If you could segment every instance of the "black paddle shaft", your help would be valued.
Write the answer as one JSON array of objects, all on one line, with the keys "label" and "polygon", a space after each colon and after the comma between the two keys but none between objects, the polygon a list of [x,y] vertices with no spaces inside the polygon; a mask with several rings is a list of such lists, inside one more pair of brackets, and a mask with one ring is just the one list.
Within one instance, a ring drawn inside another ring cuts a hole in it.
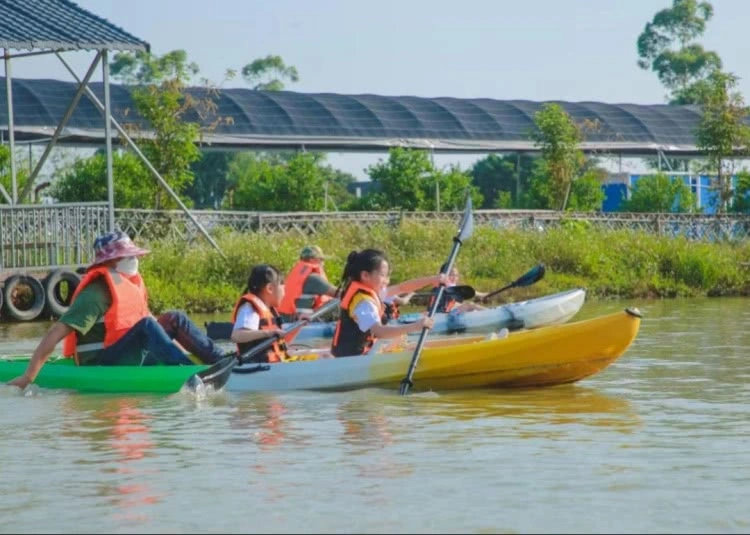
[{"label": "black paddle shaft", "polygon": [[[447,262],[446,263],[447,267],[444,273],[450,273],[459,250],[463,242],[467,240],[472,235],[474,226],[471,196],[467,193],[466,203],[459,231],[453,239],[453,246]],[[400,385],[400,392],[402,396],[407,394],[411,386],[413,386],[413,376],[423,347],[430,328],[423,327],[406,375]],[[428,318],[433,318],[445,292],[445,284],[441,283],[438,288],[438,293],[429,310],[428,314]]]},{"label": "black paddle shaft", "polygon": [[[407,374],[401,382],[400,387],[400,395],[406,395],[413,384],[413,377],[421,352],[423,346],[426,340],[427,333],[429,329],[425,326],[421,332]],[[433,318],[437,309],[440,304],[443,294],[446,288],[442,282],[439,286],[436,298],[433,302],[428,313],[428,317]],[[457,235],[454,239],[453,248],[449,257],[447,273],[451,270],[459,249],[462,243]]]}]

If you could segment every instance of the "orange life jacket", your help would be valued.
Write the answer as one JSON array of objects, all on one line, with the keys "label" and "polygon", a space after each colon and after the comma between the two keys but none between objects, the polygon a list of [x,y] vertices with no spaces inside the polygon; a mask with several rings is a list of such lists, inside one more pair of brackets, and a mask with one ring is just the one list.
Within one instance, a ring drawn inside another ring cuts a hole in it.
[{"label": "orange life jacket", "polygon": [[[435,312],[447,313],[457,306],[462,300],[452,293],[450,294],[446,291],[448,287],[446,287],[443,292],[440,304],[439,305]],[[435,286],[432,291],[427,309],[429,310],[433,305],[439,290],[439,286]]]},{"label": "orange life jacket", "polygon": [[[234,308],[232,315],[232,323],[235,323],[239,308],[245,303],[249,303],[260,317],[259,330],[272,330],[281,326],[281,319],[275,309],[270,308],[256,295],[252,293],[246,293],[240,297]],[[287,347],[283,340],[276,340],[268,350],[266,354],[266,358],[261,361],[272,363],[280,362],[286,357],[287,351]],[[238,350],[241,355],[256,346],[266,341],[261,339],[250,342],[241,343],[237,344]]]},{"label": "orange life jacket", "polygon": [[382,323],[385,324],[392,320],[395,320],[399,318],[400,314],[399,306],[394,300],[388,303],[384,303],[384,313],[382,319]]},{"label": "orange life jacket", "polygon": [[[112,303],[104,316],[105,337],[100,348],[109,347],[119,340],[134,325],[143,318],[149,315],[147,291],[140,274],[130,276],[122,274],[114,269],[103,266],[99,266],[88,271],[77,287],[72,297],[72,303],[83,289],[96,279],[102,277],[107,284],[112,299]],[[77,349],[78,333],[74,331],[64,338],[63,353],[65,357],[73,357],[78,365],[78,353]]]},{"label": "orange life jacket", "polygon": [[[340,305],[340,315],[333,338],[331,351],[334,356],[339,357],[362,355],[368,352],[375,342],[375,338],[370,331],[362,332],[353,316],[354,310],[361,299],[370,299],[375,303],[379,310],[381,321],[384,314],[384,307],[377,292],[357,281],[352,281],[346,289]],[[356,298],[359,294],[362,297]]]},{"label": "orange life jacket", "polygon": [[285,294],[278,308],[280,313],[290,316],[296,315],[297,311],[297,300],[303,298],[313,298],[313,310],[317,309],[331,299],[328,295],[314,295],[303,294],[304,283],[311,274],[317,274],[328,280],[322,265],[303,260],[299,260],[289,273],[285,281]]}]

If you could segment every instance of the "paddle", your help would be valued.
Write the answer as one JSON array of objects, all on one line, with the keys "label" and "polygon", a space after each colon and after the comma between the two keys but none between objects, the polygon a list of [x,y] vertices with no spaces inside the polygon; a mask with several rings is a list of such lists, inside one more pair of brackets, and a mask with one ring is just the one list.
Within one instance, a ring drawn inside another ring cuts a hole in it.
[{"label": "paddle", "polygon": [[234,367],[245,363],[252,362],[254,358],[268,350],[277,339],[284,338],[309,322],[333,310],[340,303],[340,299],[333,299],[314,311],[309,318],[300,320],[283,329],[282,333],[268,338],[239,356],[232,355],[224,358],[202,371],[192,375],[186,380],[185,384],[189,389],[196,391],[200,385],[207,386],[212,386],[214,390],[219,390],[226,384]]},{"label": "paddle", "polygon": [[[447,267],[444,273],[450,273],[454,262],[462,243],[472,235],[473,231],[473,218],[471,197],[467,196],[466,204],[462,221],[457,234],[453,239],[454,243],[447,262]],[[412,379],[423,347],[426,339],[429,328],[424,327],[421,332],[406,375],[400,385],[400,393],[402,396],[407,394],[409,389],[413,384]],[[428,312],[428,317],[432,318],[435,314],[446,288],[445,284],[441,283],[438,288],[438,292]]]},{"label": "paddle", "polygon": [[[458,286],[445,287],[444,292],[449,295],[455,296],[465,300],[472,299],[476,294],[476,290],[472,286],[466,285],[456,285]],[[433,295],[430,293],[419,293],[414,295],[416,295],[424,297]]]},{"label": "paddle", "polygon": [[537,282],[543,278],[545,274],[545,268],[544,264],[538,264],[523,275],[511,283],[482,297],[482,302],[487,302],[492,297],[506,290],[516,287],[524,287],[529,286]]}]

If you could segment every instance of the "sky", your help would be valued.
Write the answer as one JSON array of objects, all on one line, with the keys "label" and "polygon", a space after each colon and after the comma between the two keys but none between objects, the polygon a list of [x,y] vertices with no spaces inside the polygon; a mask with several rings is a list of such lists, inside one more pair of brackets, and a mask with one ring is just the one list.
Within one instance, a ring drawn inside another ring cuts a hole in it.
[{"label": "sky", "polygon": [[[79,5],[149,43],[155,55],[182,48],[201,67],[201,75],[219,84],[228,68],[238,70],[254,59],[274,53],[298,69],[300,81],[287,89],[309,93],[322,92],[439,97],[587,101],[648,104],[665,103],[665,91],[654,73],[638,68],[636,39],[656,12],[671,5],[671,0],[385,0],[374,2],[345,0],[73,0]],[[750,0],[713,0],[714,14],[700,43],[719,54],[726,70],[740,77],[739,89],[750,101],[750,47],[744,43],[750,14]],[[12,76],[26,78],[52,78],[73,81],[69,74],[56,58],[43,56],[14,60]],[[328,160],[362,178],[362,167],[383,156],[331,155]],[[93,52],[74,52],[65,54],[81,78],[93,57]],[[459,157],[454,155],[435,157],[439,166],[453,161],[467,165],[478,157]],[[224,87],[245,87],[240,76]]]}]

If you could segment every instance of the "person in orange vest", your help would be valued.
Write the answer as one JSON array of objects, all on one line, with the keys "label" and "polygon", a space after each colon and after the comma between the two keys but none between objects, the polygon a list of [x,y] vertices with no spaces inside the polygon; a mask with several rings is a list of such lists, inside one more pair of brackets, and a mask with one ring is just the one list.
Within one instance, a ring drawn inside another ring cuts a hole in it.
[{"label": "person in orange vest", "polygon": [[[285,282],[282,274],[276,267],[266,264],[262,264],[252,267],[244,293],[235,304],[232,316],[233,328],[231,336],[231,341],[237,344],[237,348],[240,354],[244,354],[267,339],[284,332],[281,328],[282,320],[276,308],[282,300],[285,294]],[[279,339],[262,355],[257,358],[257,362],[275,363],[285,361],[288,357],[287,349],[283,340]]]},{"label": "person in orange vest", "polygon": [[383,299],[384,311],[383,323],[397,320],[400,316],[400,306],[409,304],[410,300],[414,295],[414,291],[403,295],[394,295],[388,296]]},{"label": "person in orange vest", "polygon": [[311,313],[337,294],[337,288],[328,281],[324,268],[324,262],[326,258],[319,246],[306,246],[301,250],[299,259],[286,278],[285,285],[285,294],[277,309],[283,320],[288,322],[296,321],[301,313]]},{"label": "person in orange vest", "polygon": [[[477,303],[469,302],[464,302],[460,296],[444,291],[436,312],[458,314],[478,310],[484,310],[487,308]],[[446,289],[458,285],[459,277],[459,269],[454,265],[447,277]],[[438,286],[433,288],[427,308],[428,312],[438,294]],[[446,263],[441,266],[440,273],[446,273],[448,266]],[[482,299],[487,293],[476,292],[476,297]]]},{"label": "person in orange vest", "polygon": [[366,249],[360,252],[353,251],[349,254],[344,271],[344,286],[340,309],[340,315],[333,338],[331,352],[336,357],[356,356],[367,353],[378,339],[400,338],[409,333],[421,331],[423,327],[432,328],[434,320],[426,316],[413,323],[397,325],[383,325],[384,310],[383,299],[387,297],[411,292],[431,284],[439,284],[446,279],[443,274],[409,280],[389,287],[390,277],[390,264],[384,252],[374,249]]},{"label": "person in orange vest", "polygon": [[23,389],[33,382],[59,342],[64,340],[63,355],[74,359],[77,365],[150,365],[160,363],[174,365],[195,363],[184,353],[183,348],[205,363],[213,363],[226,356],[182,311],[169,311],[156,318],[149,312],[146,288],[139,272],[139,259],[150,251],[136,246],[124,232],[117,231],[100,235],[94,242],[94,260],[74,292],[70,307],[50,328],[35,350],[24,374],[8,382]]}]

